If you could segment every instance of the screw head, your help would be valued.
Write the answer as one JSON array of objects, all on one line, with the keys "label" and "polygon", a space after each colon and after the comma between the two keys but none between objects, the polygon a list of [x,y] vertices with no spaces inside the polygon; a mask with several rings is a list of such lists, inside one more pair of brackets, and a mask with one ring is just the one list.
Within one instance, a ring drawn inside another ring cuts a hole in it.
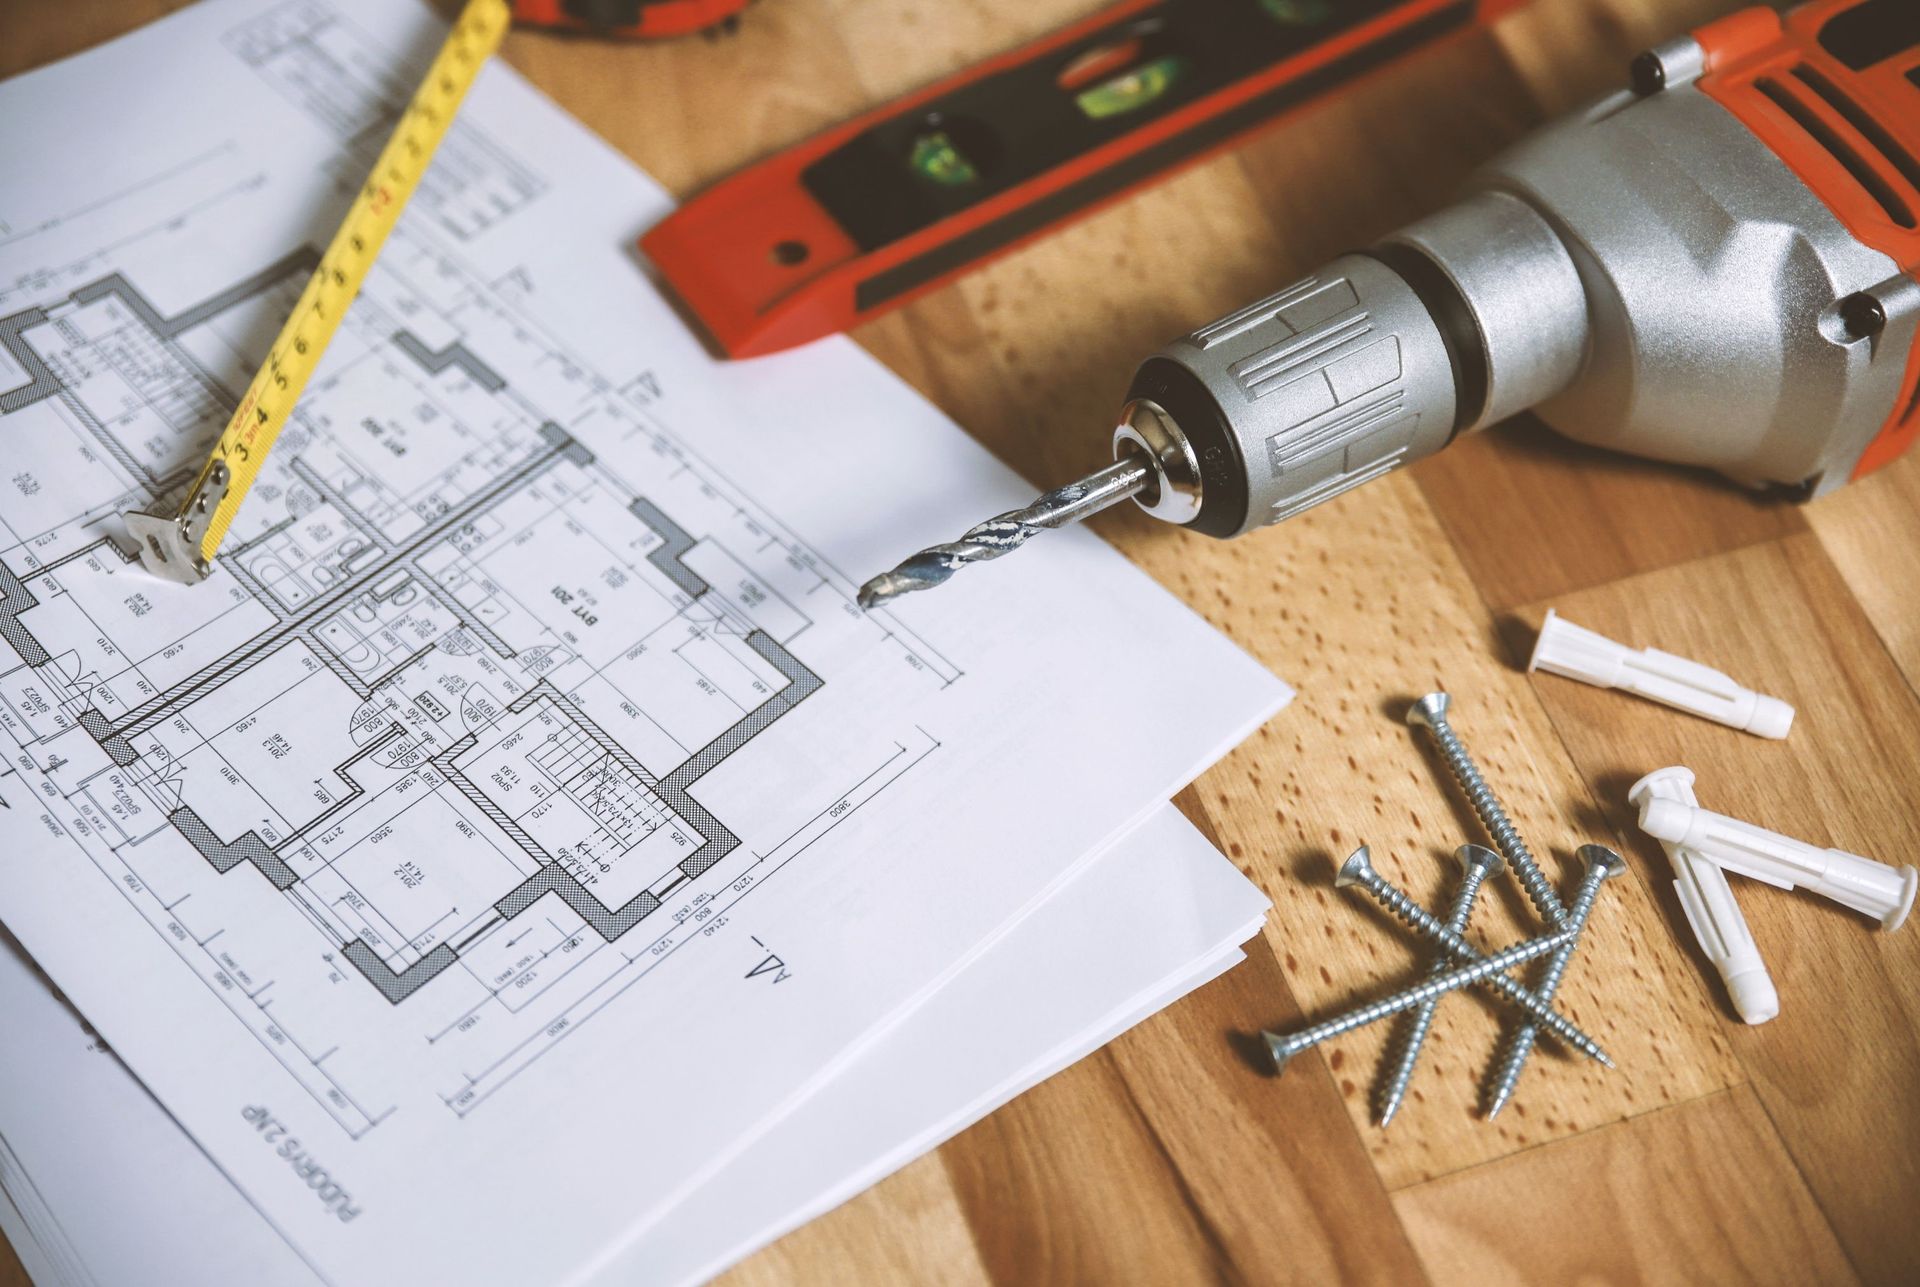
[{"label": "screw head", "polygon": [[1275,1074],[1282,1073],[1291,1057],[1296,1053],[1291,1038],[1268,1031],[1263,1031],[1262,1035],[1266,1042],[1275,1064]]},{"label": "screw head", "polygon": [[1367,877],[1373,874],[1368,846],[1363,844],[1350,854],[1338,868],[1335,879],[1335,888],[1344,888],[1361,882]]},{"label": "screw head", "polygon": [[1445,722],[1450,705],[1450,696],[1444,692],[1433,692],[1419,699],[1408,710],[1406,720],[1411,725],[1432,727]]},{"label": "screw head", "polygon": [[1586,844],[1577,849],[1577,855],[1582,861],[1589,875],[1598,869],[1602,874],[1602,879],[1610,879],[1624,873],[1629,865],[1617,852],[1605,846],[1596,844]]},{"label": "screw head", "polygon": [[1454,856],[1461,866],[1463,872],[1477,867],[1484,879],[1491,879],[1499,874],[1505,866],[1503,857],[1493,850],[1476,844],[1464,844],[1457,849]]},{"label": "screw head", "polygon": [[1856,340],[1869,338],[1880,333],[1887,324],[1887,316],[1884,305],[1874,296],[1865,292],[1857,292],[1842,299],[1838,306],[1840,318],[1850,337]]}]

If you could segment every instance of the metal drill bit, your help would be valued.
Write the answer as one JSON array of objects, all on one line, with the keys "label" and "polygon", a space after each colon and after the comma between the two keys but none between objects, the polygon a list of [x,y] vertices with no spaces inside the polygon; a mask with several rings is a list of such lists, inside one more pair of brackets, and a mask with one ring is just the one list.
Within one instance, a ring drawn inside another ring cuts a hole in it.
[{"label": "metal drill bit", "polygon": [[1153,467],[1142,455],[1130,455],[1086,477],[1043,494],[1026,507],[993,517],[969,529],[958,541],[933,546],[913,554],[890,571],[867,581],[857,595],[861,607],[870,611],[904,594],[940,585],[964,566],[1000,557],[1019,548],[1039,532],[1080,521],[1141,491],[1153,478]]}]

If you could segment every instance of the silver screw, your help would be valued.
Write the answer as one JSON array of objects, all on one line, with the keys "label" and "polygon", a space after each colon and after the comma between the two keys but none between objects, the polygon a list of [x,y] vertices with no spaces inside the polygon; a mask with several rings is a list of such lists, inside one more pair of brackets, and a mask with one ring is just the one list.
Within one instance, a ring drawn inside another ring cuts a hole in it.
[{"label": "silver screw", "polygon": [[1309,1047],[1395,1013],[1412,1008],[1447,992],[1490,978],[1504,977],[1503,970],[1554,951],[1570,938],[1569,931],[1563,931],[1526,941],[1466,965],[1456,966],[1394,996],[1369,1004],[1291,1035],[1263,1032],[1278,1069],[1283,1070],[1290,1057]]},{"label": "silver screw", "polygon": [[[1483,954],[1371,868],[1369,849],[1364,844],[1345,859],[1335,879],[1337,888],[1359,884],[1388,910],[1417,931],[1443,946],[1455,958],[1471,962],[1484,959]],[[1489,975],[1485,981],[1508,1000],[1522,1008],[1549,1031],[1573,1047],[1610,1068],[1615,1065],[1600,1046],[1532,992],[1504,974]]]},{"label": "silver screw", "polygon": [[1567,913],[1550,881],[1539,868],[1526,845],[1466,749],[1448,723],[1449,695],[1443,692],[1433,692],[1420,699],[1407,711],[1407,723],[1429,730],[1441,754],[1482,823],[1524,887],[1528,897],[1546,923],[1556,928],[1562,927]]},{"label": "silver screw", "polygon": [[[1379,1110],[1379,1126],[1389,1125],[1405,1097],[1425,1039],[1437,1007],[1437,998],[1426,1001],[1414,1010],[1403,1035],[1398,1060],[1382,1094]],[[1504,865],[1500,855],[1482,846],[1468,844],[1460,847],[1454,855],[1461,867],[1461,878],[1451,906],[1447,927],[1456,933],[1463,932],[1469,921],[1474,902],[1484,881],[1498,874]],[[1436,955],[1429,968],[1429,975],[1437,975],[1446,970],[1450,959],[1444,952]]]},{"label": "silver screw", "polygon": [[[1535,989],[1543,1000],[1552,1001],[1578,942],[1603,882],[1625,871],[1628,865],[1620,855],[1605,846],[1588,844],[1576,851],[1586,868],[1567,917],[1566,929],[1574,936],[1551,956]],[[1536,1025],[1524,1023],[1513,1030],[1497,1075],[1491,1084],[1486,1110],[1487,1119],[1495,1117],[1513,1093],[1537,1036]]]}]

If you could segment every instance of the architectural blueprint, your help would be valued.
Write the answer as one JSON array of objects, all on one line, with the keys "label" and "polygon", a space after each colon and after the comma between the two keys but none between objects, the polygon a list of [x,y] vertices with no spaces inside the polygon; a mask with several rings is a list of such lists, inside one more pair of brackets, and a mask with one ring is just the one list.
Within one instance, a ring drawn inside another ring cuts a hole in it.
[{"label": "architectural blueprint", "polygon": [[[131,561],[118,513],[178,495],[228,413],[436,33],[423,12],[370,0],[215,0],[0,92],[0,706],[0,917],[240,1189],[326,1278],[349,1282],[564,1280],[631,1243],[1123,831],[1281,704],[1287,690],[1085,533],[1068,533],[972,594],[868,616],[848,579],[919,536],[1020,497],[1023,485],[845,341],[745,367],[716,367],[687,336],[624,247],[666,205],[658,190],[499,65],[489,69],[316,376],[203,586],[159,584]],[[1185,654],[1187,680],[1140,690],[1139,656]]]},{"label": "architectural blueprint", "polygon": [[[1169,805],[1114,845],[833,1082],[676,1207],[672,1219],[595,1276],[595,1283],[693,1282],[840,1202],[1009,1098],[1242,959],[1237,944],[1255,931],[1267,901]],[[40,1287],[243,1283],[251,1287],[309,1287],[314,1275],[0,934],[0,1006],[19,1057],[0,1064],[0,1226]],[[72,1146],[105,1133],[117,1142],[111,1152]],[[942,1044],[944,1057],[930,1068],[919,1054],[930,1044]],[[1045,971],[1055,986],[1036,991],[1026,980]],[[1009,1015],[1004,1000],[1017,993],[1029,1002]]]}]

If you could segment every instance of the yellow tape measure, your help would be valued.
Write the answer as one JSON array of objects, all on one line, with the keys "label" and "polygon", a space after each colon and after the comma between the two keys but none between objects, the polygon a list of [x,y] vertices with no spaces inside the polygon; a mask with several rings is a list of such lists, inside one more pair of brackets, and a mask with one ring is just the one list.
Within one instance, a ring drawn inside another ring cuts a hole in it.
[{"label": "yellow tape measure", "polygon": [[480,69],[498,47],[509,25],[508,0],[468,0],[313,274],[177,514],[131,511],[123,515],[146,567],[157,575],[190,584],[204,579],[240,505],[389,234],[412,195]]}]

